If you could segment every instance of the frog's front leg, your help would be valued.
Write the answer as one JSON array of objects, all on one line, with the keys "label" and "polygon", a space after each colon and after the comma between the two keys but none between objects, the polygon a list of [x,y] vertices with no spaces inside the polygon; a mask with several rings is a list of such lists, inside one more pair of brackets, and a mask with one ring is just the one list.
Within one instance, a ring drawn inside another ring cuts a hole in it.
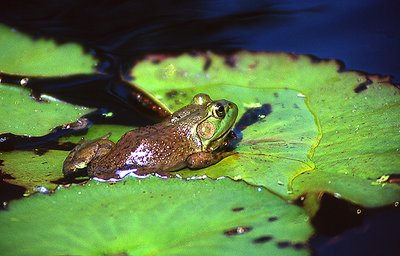
[{"label": "frog's front leg", "polygon": [[105,155],[108,154],[114,145],[112,141],[108,140],[109,135],[107,135],[102,138],[92,141],[83,142],[74,148],[69,154],[65,160],[63,166],[63,173],[65,177],[76,176],[80,171],[88,166],[88,164]]},{"label": "frog's front leg", "polygon": [[200,152],[192,154],[187,158],[187,166],[191,169],[198,169],[206,167],[214,164],[218,162],[224,158],[227,155],[222,152],[218,153],[212,152]]}]

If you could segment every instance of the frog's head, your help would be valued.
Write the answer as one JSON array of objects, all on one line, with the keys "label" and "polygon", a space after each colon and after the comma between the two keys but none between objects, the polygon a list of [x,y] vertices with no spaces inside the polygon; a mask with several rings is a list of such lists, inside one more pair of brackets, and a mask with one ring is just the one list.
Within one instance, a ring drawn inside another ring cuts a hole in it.
[{"label": "frog's head", "polygon": [[196,130],[197,136],[201,143],[202,150],[212,151],[222,146],[225,141],[226,137],[232,129],[237,117],[238,113],[238,109],[236,105],[232,102],[225,100],[220,100],[212,101],[208,95],[204,94],[198,94],[192,99],[192,104],[204,106],[205,110],[204,117],[197,125]]}]

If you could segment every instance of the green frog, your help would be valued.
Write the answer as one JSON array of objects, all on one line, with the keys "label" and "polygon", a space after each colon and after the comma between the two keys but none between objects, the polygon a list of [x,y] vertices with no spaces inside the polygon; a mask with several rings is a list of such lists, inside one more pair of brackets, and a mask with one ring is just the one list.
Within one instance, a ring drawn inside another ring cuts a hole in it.
[{"label": "green frog", "polygon": [[89,176],[107,180],[112,178],[119,179],[129,172],[139,176],[145,176],[151,174],[156,174],[163,177],[171,177],[171,172],[187,167],[193,169],[203,168],[216,163],[229,154],[220,149],[229,143],[229,138],[239,110],[235,104],[226,100],[218,100],[214,101],[206,94],[196,94],[190,104],[178,110],[160,123],[130,131],[123,135],[119,141],[115,144],[108,139],[109,135],[94,141],[86,142],[79,145],[71,151],[64,162],[63,169],[64,176],[72,176],[81,169],[86,168]]}]

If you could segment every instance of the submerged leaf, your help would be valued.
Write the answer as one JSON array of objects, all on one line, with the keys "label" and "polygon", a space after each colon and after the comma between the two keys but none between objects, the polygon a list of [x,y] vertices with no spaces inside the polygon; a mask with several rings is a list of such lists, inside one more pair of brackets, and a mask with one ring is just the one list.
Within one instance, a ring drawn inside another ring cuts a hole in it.
[{"label": "submerged leaf", "polygon": [[91,126],[85,133],[71,134],[60,138],[60,142],[65,142],[80,143],[83,139],[84,141],[91,140],[95,140],[103,137],[108,134],[110,134],[109,140],[116,142],[127,132],[134,129],[135,127],[120,125],[98,124]]},{"label": "submerged leaf", "polygon": [[4,255],[182,255],[230,255],[234,254],[259,255],[263,254],[278,255],[305,255],[309,254],[306,244],[307,239],[312,235],[312,229],[302,208],[287,203],[264,189],[249,186],[243,182],[235,183],[228,179],[220,180],[184,181],[176,179],[162,180],[154,176],[144,180],[129,178],[115,184],[101,183],[93,181],[84,186],[75,186],[69,189],[62,188],[54,195],[35,195],[28,198],[11,204],[8,211],[0,213],[0,223],[2,230],[0,237],[0,248]]},{"label": "submerged leaf", "polygon": [[[196,176],[204,174],[214,177],[222,175],[267,187],[284,197],[293,199],[308,193],[328,192],[367,207],[375,207],[389,204],[400,200],[400,187],[396,184],[373,185],[381,175],[400,174],[400,124],[398,120],[400,113],[400,89],[394,86],[384,77],[375,77],[355,72],[340,72],[340,65],[334,61],[316,61],[307,56],[287,54],[255,53],[241,52],[224,57],[212,54],[183,55],[176,57],[150,56],[137,64],[132,71],[136,84],[147,90],[165,103],[170,109],[175,110],[190,102],[191,97],[198,92],[209,93],[213,99],[224,98],[233,101],[240,107],[239,119],[249,108],[256,108],[270,103],[273,111],[264,118],[260,118],[243,130],[243,138],[235,150],[238,154],[228,157],[218,164],[195,172]],[[183,176],[194,176],[194,171],[185,170],[181,172]]]}]

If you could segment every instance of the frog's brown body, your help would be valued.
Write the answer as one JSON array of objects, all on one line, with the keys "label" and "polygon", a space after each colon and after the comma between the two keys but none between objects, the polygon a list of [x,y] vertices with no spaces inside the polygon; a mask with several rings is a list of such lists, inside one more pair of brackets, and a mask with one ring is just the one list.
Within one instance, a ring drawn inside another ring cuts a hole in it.
[{"label": "frog's brown body", "polygon": [[178,170],[188,166],[190,167],[188,162],[182,160],[187,158],[193,154],[201,151],[192,143],[194,143],[190,138],[190,129],[178,126],[166,126],[162,123],[149,127],[145,127],[126,133],[108,154],[98,159],[88,166],[88,172],[90,176],[100,177],[105,179],[114,177],[114,171],[108,174],[109,170],[124,170],[138,168],[137,175],[155,172],[160,173],[164,173],[170,171]]},{"label": "frog's brown body", "polygon": [[[87,166],[88,176],[106,179],[119,177],[116,171],[133,170],[138,175],[143,175],[153,173],[164,175],[171,171],[177,170],[187,167],[196,169],[208,166],[217,162],[222,159],[223,153],[214,151],[227,143],[226,136],[230,132],[237,115],[237,107],[233,103],[223,100],[213,102],[207,95],[201,94],[194,97],[192,104],[180,109],[161,123],[151,126],[143,127],[126,133],[115,145],[110,141],[104,138],[96,141],[83,144],[72,151],[64,163],[64,174],[69,175],[83,166]],[[215,113],[215,106],[218,106],[223,113],[218,117]],[[224,118],[227,122],[223,123]]]}]

